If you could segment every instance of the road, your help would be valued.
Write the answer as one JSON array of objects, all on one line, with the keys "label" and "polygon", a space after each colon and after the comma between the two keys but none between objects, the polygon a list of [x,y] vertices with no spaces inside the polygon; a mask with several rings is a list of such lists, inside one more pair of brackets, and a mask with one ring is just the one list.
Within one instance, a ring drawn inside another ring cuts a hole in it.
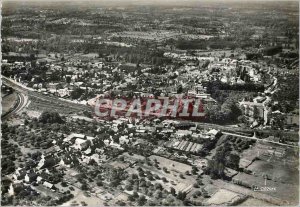
[{"label": "road", "polygon": [[59,111],[62,113],[67,112],[69,108],[72,111],[77,112],[90,111],[91,109],[92,108],[86,105],[74,103],[70,101],[61,99],[56,97],[47,96],[35,91],[32,89],[22,85],[22,84],[18,83],[11,79],[6,77],[2,76],[2,83],[12,88],[20,94],[27,95],[32,104],[40,105],[42,109],[43,108],[47,108],[48,107],[52,109],[52,110]]},{"label": "road", "polygon": [[[235,134],[250,135],[245,137],[251,137],[255,132],[258,133],[263,133],[266,137],[267,135],[272,136],[276,136],[277,133],[280,133],[282,137],[283,136],[288,137],[292,137],[294,138],[290,140],[298,140],[299,134],[298,136],[298,131],[285,131],[281,130],[265,129],[255,129],[247,128],[237,127],[230,125],[221,125],[209,123],[205,123],[193,122],[200,127],[206,128],[210,128],[217,129],[221,131]],[[255,137],[259,138],[258,136]]]},{"label": "road", "polygon": [[283,146],[290,147],[298,148],[298,146],[286,144],[277,142],[264,139],[260,139],[254,136],[252,137],[242,135],[238,134],[231,133],[227,132],[222,132],[223,134],[228,135],[229,135],[242,138],[248,139],[255,140],[268,143],[271,143]]},{"label": "road", "polygon": [[26,106],[28,98],[27,100],[27,98],[24,94],[17,92],[18,99],[15,107],[7,113],[0,118],[4,119],[2,120],[7,119],[13,115],[19,112]]},{"label": "road", "polygon": [[[4,84],[11,87],[17,91],[19,95],[21,102],[23,102],[12,112],[15,113],[21,109],[24,105],[24,95],[27,95],[32,102],[40,105],[39,109],[40,108],[47,108],[64,113],[69,109],[76,112],[90,111],[93,109],[86,105],[74,103],[68,100],[64,100],[56,97],[47,96],[37,92],[30,88],[29,88],[6,77],[2,76],[3,85]],[[244,130],[240,128],[229,126],[224,126],[215,124],[201,123],[197,122],[196,124],[200,126],[210,127],[221,130],[225,134],[234,136],[247,139],[258,140],[258,141],[267,142],[283,146],[294,147],[299,147],[292,145],[261,139],[255,137],[247,136],[226,131],[240,131],[246,133],[254,133],[255,131],[260,132],[267,132],[271,130],[258,130],[248,129]]]}]

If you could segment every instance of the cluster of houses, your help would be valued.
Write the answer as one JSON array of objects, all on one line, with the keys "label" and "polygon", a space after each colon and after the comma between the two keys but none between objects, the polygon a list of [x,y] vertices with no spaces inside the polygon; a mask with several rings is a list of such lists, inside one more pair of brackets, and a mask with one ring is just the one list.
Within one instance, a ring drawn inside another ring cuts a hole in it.
[{"label": "cluster of houses", "polygon": [[[124,145],[138,145],[144,142],[150,142],[146,139],[153,133],[157,133],[163,136],[172,136],[169,144],[165,143],[162,148],[176,148],[180,151],[193,153],[200,149],[202,145],[197,143],[182,140],[189,135],[197,139],[213,139],[218,132],[217,130],[199,130],[194,123],[185,122],[181,122],[173,120],[167,120],[161,121],[158,119],[151,121],[152,123],[148,120],[137,123],[125,118],[111,121],[106,121],[99,126],[99,134],[101,129],[106,126],[114,131],[114,134],[105,136],[98,135],[94,137],[73,133],[59,140],[53,140],[53,146],[46,150],[34,159],[29,159],[31,163],[30,167],[18,167],[10,177],[12,183],[9,189],[9,195],[13,196],[18,185],[27,186],[31,186],[34,190],[36,185],[40,187],[36,190],[39,193],[47,190],[59,194],[59,183],[63,177],[62,173],[64,168],[73,168],[76,162],[84,166],[90,165],[91,161],[101,164],[107,163],[109,158],[103,147],[114,149],[124,153],[125,150]],[[126,159],[133,162],[137,161],[128,154]]]},{"label": "cluster of houses", "polygon": [[[261,68],[261,64],[256,63],[249,60],[239,60],[231,58],[223,58],[208,56],[209,57],[204,57],[188,55],[186,53],[182,54],[167,52],[163,56],[167,57],[182,61],[187,62],[185,69],[189,71],[189,75],[198,76],[204,81],[211,80],[215,80],[217,79],[224,83],[227,83],[232,85],[237,84],[243,84],[247,82],[260,83],[262,79],[262,74],[260,73],[264,70]],[[201,69],[203,66],[209,70],[200,71]],[[195,70],[199,68],[200,70]]]},{"label": "cluster of houses", "polygon": [[[276,68],[272,68],[264,63],[258,63],[249,60],[208,56],[206,57],[194,56],[184,53],[166,52],[163,56],[179,60],[184,64],[178,67],[172,64],[165,66],[159,66],[159,71],[165,71],[162,73],[154,73],[151,67],[142,68],[137,66],[134,70],[125,70],[122,64],[108,63],[102,62],[100,58],[85,60],[76,56],[66,60],[46,63],[41,60],[37,61],[36,65],[42,65],[47,68],[46,74],[46,80],[41,81],[35,74],[29,84],[24,82],[24,84],[45,94],[52,94],[62,98],[72,99],[71,95],[74,90],[81,89],[79,97],[75,100],[77,103],[88,104],[92,106],[99,97],[104,96],[139,97],[176,97],[186,95],[190,97],[201,98],[202,103],[208,108],[217,105],[217,101],[213,99],[202,84],[211,81],[217,80],[230,85],[250,83],[262,84],[262,75],[265,71],[275,80],[265,91],[265,93],[252,101],[243,101],[239,103],[243,113],[251,123],[254,122],[252,126],[254,127],[261,124],[267,125],[272,123],[272,117],[277,114],[271,111],[270,103],[273,104],[270,94],[272,94],[278,90],[276,77],[272,75]],[[15,68],[19,69],[23,68],[25,73],[31,66],[31,62],[20,62],[8,63],[7,60],[2,60],[4,65],[8,65],[11,69]],[[295,111],[285,115],[285,121],[287,125],[299,125],[299,113]],[[21,73],[12,77],[19,82],[23,82]],[[54,81],[50,78],[57,73],[59,80]],[[204,71],[202,65],[206,65]],[[83,94],[90,94],[87,96],[83,96]]]}]

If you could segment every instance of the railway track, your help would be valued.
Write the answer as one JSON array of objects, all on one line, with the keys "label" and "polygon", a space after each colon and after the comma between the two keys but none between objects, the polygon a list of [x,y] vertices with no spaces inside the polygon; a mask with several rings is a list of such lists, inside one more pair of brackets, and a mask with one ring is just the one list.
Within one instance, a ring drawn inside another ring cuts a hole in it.
[{"label": "railway track", "polygon": [[12,80],[6,77],[2,76],[3,85],[4,84],[12,88],[20,94],[24,94],[27,95],[31,102],[31,105],[36,106],[39,108],[45,109],[45,110],[49,108],[51,110],[63,112],[71,112],[69,111],[76,112],[90,111],[92,110],[90,106],[74,103],[70,101],[57,98],[41,94],[37,92],[32,90],[32,89],[15,82]]},{"label": "railway track", "polygon": [[8,118],[22,110],[22,109],[26,104],[27,102],[25,101],[26,99],[24,95],[20,93],[17,92],[18,99],[17,102],[16,106],[11,110],[7,113],[2,116],[1,118],[4,120],[4,119],[8,119]]}]

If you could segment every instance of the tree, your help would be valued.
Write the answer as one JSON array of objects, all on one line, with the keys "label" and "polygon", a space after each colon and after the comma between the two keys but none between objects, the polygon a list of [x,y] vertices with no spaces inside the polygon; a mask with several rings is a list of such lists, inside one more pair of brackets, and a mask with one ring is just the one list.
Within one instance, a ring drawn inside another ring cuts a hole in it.
[{"label": "tree", "polygon": [[205,190],[204,189],[202,193],[204,198],[209,198],[210,197],[207,191]]},{"label": "tree", "polygon": [[198,170],[197,167],[193,166],[192,167],[192,172],[191,170],[192,174],[196,175]]},{"label": "tree", "polygon": [[119,201],[117,202],[119,206],[126,206],[126,203],[123,201]]},{"label": "tree", "polygon": [[87,184],[85,183],[83,183],[81,187],[82,190],[88,190],[89,189]]},{"label": "tree", "polygon": [[140,197],[139,196],[137,192],[135,190],[133,193],[133,197],[136,198]]},{"label": "tree", "polygon": [[163,189],[161,184],[159,183],[155,183],[155,187],[154,185],[155,189],[163,190],[161,189]]},{"label": "tree", "polygon": [[237,154],[230,154],[230,155],[226,161],[226,166],[230,167],[231,168],[236,170],[239,169],[240,156]]},{"label": "tree", "polygon": [[81,205],[83,206],[87,206],[89,204],[85,203],[87,202],[81,201]]},{"label": "tree", "polygon": [[254,106],[253,111],[253,118],[256,119],[260,117],[259,115],[259,111],[257,107],[258,106]]},{"label": "tree", "polygon": [[141,195],[138,200],[138,204],[139,206],[143,206],[146,202],[147,201],[144,195]]},{"label": "tree", "polygon": [[73,99],[78,99],[83,95],[85,91],[82,89],[78,87],[76,88],[71,92],[70,97]]},{"label": "tree", "polygon": [[157,199],[162,198],[162,194],[161,190],[157,189],[159,190],[156,190],[153,196]]},{"label": "tree", "polygon": [[146,180],[145,182],[144,180],[140,182],[140,187],[146,187]]},{"label": "tree", "polygon": [[144,177],[145,175],[143,171],[139,171],[139,177]]},{"label": "tree", "polygon": [[189,200],[185,199],[183,201],[183,205],[186,206],[190,205],[189,204]]},{"label": "tree", "polygon": [[133,188],[133,186],[131,185],[126,185],[125,188],[127,191],[131,191]]},{"label": "tree", "polygon": [[6,175],[11,173],[15,171],[15,165],[13,161],[11,160],[4,159],[6,160],[2,160],[1,164],[2,174]]},{"label": "tree", "polygon": [[61,184],[63,187],[67,187],[69,185],[65,182],[61,182]]},{"label": "tree", "polygon": [[210,160],[208,163],[208,167],[207,170],[208,170],[210,174],[213,179],[217,178],[224,177],[224,173],[225,167],[223,163],[218,162],[214,160]]},{"label": "tree", "polygon": [[179,191],[177,195],[177,198],[180,200],[184,200],[186,197],[186,193],[181,191]]},{"label": "tree", "polygon": [[208,166],[206,170],[207,173],[210,174],[213,179],[217,178],[221,178],[224,177],[225,173],[224,174],[225,166],[225,159],[230,151],[228,150],[226,146],[224,147],[222,146],[217,148],[216,153],[212,160],[209,160],[208,162]]},{"label": "tree", "polygon": [[153,200],[148,200],[147,205],[148,206],[158,206],[157,202]]},{"label": "tree", "polygon": [[44,123],[62,123],[64,122],[61,117],[57,112],[52,112],[44,111],[39,117],[39,122]]},{"label": "tree", "polygon": [[282,52],[282,46],[277,46],[273,47],[265,48],[263,51],[264,55],[271,56],[272,56],[278,53]]},{"label": "tree", "polygon": [[244,115],[240,115],[240,117],[239,115],[237,119],[239,123],[246,123],[246,119]]},{"label": "tree", "polygon": [[177,93],[179,94],[183,92],[183,88],[181,84],[180,84],[177,89]]},{"label": "tree", "polygon": [[111,183],[109,184],[113,187],[117,187],[120,183],[123,178],[124,180],[124,175],[122,169],[118,168],[119,169],[113,169],[110,174]]},{"label": "tree", "polygon": [[201,195],[201,191],[197,190],[193,193],[193,197],[195,197],[195,198]]},{"label": "tree", "polygon": [[150,174],[148,174],[147,177],[151,182],[153,180],[153,176]]},{"label": "tree", "polygon": [[129,195],[128,198],[129,201],[134,201],[135,199],[133,195]]},{"label": "tree", "polygon": [[172,186],[170,189],[170,193],[174,196],[176,195],[176,191]]},{"label": "tree", "polygon": [[24,121],[24,125],[28,125],[29,123],[28,119],[25,119]]},{"label": "tree", "polygon": [[69,76],[66,77],[66,82],[69,84],[71,81],[71,77]]},{"label": "tree", "polygon": [[100,180],[97,181],[97,186],[103,186],[103,182]]}]

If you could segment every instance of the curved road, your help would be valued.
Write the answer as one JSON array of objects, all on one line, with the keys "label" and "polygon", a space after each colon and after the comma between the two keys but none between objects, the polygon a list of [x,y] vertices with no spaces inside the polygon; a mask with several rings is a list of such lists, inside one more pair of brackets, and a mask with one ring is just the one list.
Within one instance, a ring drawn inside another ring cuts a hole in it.
[{"label": "curved road", "polygon": [[13,89],[21,94],[26,94],[29,98],[29,99],[33,98],[45,102],[45,105],[49,105],[53,107],[56,107],[60,109],[63,107],[70,108],[78,112],[81,112],[85,110],[90,111],[91,109],[92,108],[86,105],[74,103],[70,101],[66,100],[56,97],[47,96],[35,91],[34,90],[23,85],[11,79],[4,76],[2,76],[2,80],[3,84],[4,84],[13,88]]},{"label": "curved road", "polygon": [[5,119],[7,119],[12,116],[12,115],[17,113],[26,106],[27,102],[27,100],[25,96],[23,95],[25,94],[19,93],[17,91],[18,100],[16,106],[11,110],[0,118]]}]

